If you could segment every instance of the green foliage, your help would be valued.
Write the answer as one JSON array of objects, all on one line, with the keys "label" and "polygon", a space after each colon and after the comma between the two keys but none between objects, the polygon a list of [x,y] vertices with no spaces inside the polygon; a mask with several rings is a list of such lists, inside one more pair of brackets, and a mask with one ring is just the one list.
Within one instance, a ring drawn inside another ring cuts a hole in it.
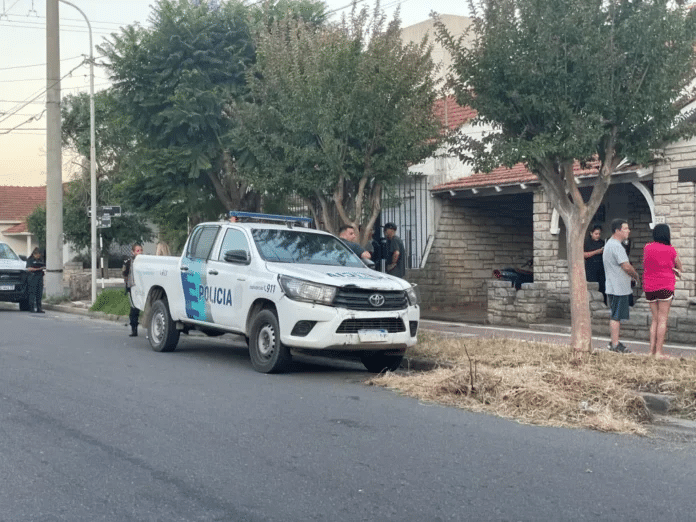
[{"label": "green foliage", "polygon": [[[591,329],[582,248],[585,232],[610,183],[610,175],[623,160],[644,165],[654,159],[657,149],[678,138],[694,135],[694,124],[679,115],[682,99],[688,99],[695,66],[696,11],[659,0],[470,0],[470,10],[476,14],[473,26],[473,45],[465,38],[454,39],[441,24],[437,35],[453,56],[451,79],[459,103],[476,109],[479,123],[492,127],[481,141],[458,135],[452,149],[483,173],[501,165],[511,166],[522,161],[537,177],[565,224],[569,269],[573,349],[591,350]],[[598,161],[599,174],[586,203],[576,184],[573,166],[575,160],[584,163]]]},{"label": "green foliage", "polygon": [[670,3],[659,0],[632,1],[573,0],[490,0],[470,5],[478,15],[474,23],[475,44],[467,47],[464,40],[455,40],[440,26],[439,36],[454,56],[453,79],[459,103],[476,109],[481,123],[492,125],[497,129],[477,145],[468,140],[460,141],[455,149],[482,171],[523,161],[533,172],[539,172],[549,159],[558,163],[571,160],[589,161],[597,157],[603,162],[626,158],[639,163],[651,161],[654,149],[679,136],[693,133],[692,125],[678,119],[678,103],[693,76],[694,12],[669,7]]},{"label": "green foliage", "polygon": [[[63,202],[63,224],[65,241],[70,242],[78,249],[89,249],[91,244],[91,236],[90,219],[87,212],[90,206],[90,187],[87,181],[80,179],[68,183]],[[128,212],[127,209],[121,209],[124,211],[121,217],[116,217],[112,219],[110,228],[101,229],[101,233],[103,245],[102,254],[107,254],[112,244],[129,245],[137,242],[141,243],[152,239],[152,232],[144,222],[142,217]],[[97,201],[99,205],[108,205],[118,204],[118,201],[112,198],[112,184],[104,178],[98,185]]]},{"label": "green foliage", "polygon": [[109,314],[123,316],[127,316],[130,311],[130,304],[128,295],[125,293],[124,289],[105,289],[98,295],[94,304],[90,307],[90,311],[100,311]]},{"label": "green foliage", "polygon": [[46,246],[46,210],[45,206],[38,206],[26,219],[28,229],[34,236],[37,240],[39,248],[44,250]]},{"label": "green foliage", "polygon": [[361,223],[377,218],[381,189],[406,175],[408,166],[428,157],[437,146],[440,130],[432,110],[435,99],[433,75],[434,67],[427,42],[405,45],[400,38],[400,20],[396,18],[388,23],[377,7],[372,18],[366,9],[358,10],[354,7],[352,15],[340,25],[318,27],[291,18],[270,25],[259,34],[256,63],[246,77],[251,91],[250,104],[236,104],[235,113],[242,125],[237,134],[239,149],[248,152],[240,161],[252,158],[249,174],[255,185],[275,195],[297,193],[313,204],[316,213],[329,229],[339,226],[327,217],[334,206],[344,223]]}]

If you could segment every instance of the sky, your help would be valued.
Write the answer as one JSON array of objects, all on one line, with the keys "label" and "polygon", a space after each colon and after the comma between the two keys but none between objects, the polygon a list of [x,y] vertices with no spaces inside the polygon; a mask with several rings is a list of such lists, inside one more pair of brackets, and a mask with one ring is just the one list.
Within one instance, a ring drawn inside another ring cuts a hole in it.
[{"label": "sky", "polygon": [[[46,135],[45,98],[46,82],[46,0],[3,0],[0,9],[0,40],[2,47],[0,54],[0,185],[39,186],[46,184]],[[70,93],[89,92],[89,67],[84,60],[89,54],[89,36],[84,18],[74,7],[64,3],[59,3],[60,20],[61,98]],[[120,32],[120,28],[135,23],[147,26],[153,0],[69,0],[85,13],[92,27],[95,58],[99,61],[96,46],[113,32]],[[431,11],[441,14],[466,15],[466,3],[461,0],[384,0],[381,5],[390,17],[399,5],[403,28],[428,19]],[[350,0],[326,0],[328,11],[336,18],[350,9]],[[106,71],[95,66],[95,91],[107,88],[109,84]],[[63,151],[63,177],[66,181],[75,172],[74,159]],[[361,4],[374,5],[373,0],[363,0]]]}]

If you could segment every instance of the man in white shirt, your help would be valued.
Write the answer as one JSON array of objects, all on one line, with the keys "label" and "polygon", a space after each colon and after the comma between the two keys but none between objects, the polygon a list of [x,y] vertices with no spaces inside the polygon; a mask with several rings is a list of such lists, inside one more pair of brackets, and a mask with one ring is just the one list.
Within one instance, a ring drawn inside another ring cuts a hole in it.
[{"label": "man in white shirt", "polygon": [[602,256],[606,277],[606,292],[611,312],[610,325],[610,334],[611,340],[609,350],[621,353],[628,353],[626,347],[619,341],[620,327],[620,321],[629,319],[629,298],[632,293],[631,280],[638,282],[640,277],[629,261],[627,253],[622,244],[628,237],[630,233],[630,229],[626,220],[622,219],[616,219],[611,222],[612,237],[606,242]]}]

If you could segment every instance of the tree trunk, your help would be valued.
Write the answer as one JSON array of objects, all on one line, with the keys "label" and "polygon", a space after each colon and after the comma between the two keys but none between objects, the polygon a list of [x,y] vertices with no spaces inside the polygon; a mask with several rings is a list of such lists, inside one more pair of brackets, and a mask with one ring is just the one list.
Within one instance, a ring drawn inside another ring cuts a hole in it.
[{"label": "tree trunk", "polygon": [[584,258],[584,238],[586,226],[574,220],[568,220],[572,223],[566,223],[569,284],[569,292],[571,319],[571,346],[575,352],[592,352],[591,339],[592,335],[591,322]]}]

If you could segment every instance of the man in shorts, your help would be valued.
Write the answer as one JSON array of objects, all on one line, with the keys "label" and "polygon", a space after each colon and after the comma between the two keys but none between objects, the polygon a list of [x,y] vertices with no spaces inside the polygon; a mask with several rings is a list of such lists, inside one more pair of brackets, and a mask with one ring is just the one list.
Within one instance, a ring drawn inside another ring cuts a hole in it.
[{"label": "man in shorts", "polygon": [[639,278],[638,274],[630,263],[625,249],[621,243],[629,237],[630,229],[626,220],[622,219],[614,219],[611,224],[612,236],[605,244],[602,256],[606,277],[606,292],[611,312],[610,325],[610,335],[611,339],[609,350],[621,353],[628,353],[626,347],[619,341],[620,321],[629,319],[629,296],[632,295],[631,280],[638,282]]}]

